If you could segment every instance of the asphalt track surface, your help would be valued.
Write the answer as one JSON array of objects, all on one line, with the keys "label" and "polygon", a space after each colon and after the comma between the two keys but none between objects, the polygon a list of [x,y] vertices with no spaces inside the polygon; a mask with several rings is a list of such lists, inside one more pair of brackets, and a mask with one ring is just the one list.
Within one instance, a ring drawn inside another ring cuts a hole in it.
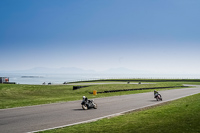
[{"label": "asphalt track surface", "polygon": [[93,121],[104,118],[122,114],[123,113],[128,112],[142,108],[152,106],[183,97],[195,94],[200,93],[200,85],[195,88],[177,89],[171,90],[159,91],[163,97],[163,101],[156,101],[153,97],[153,92],[137,94],[126,95],[109,97],[103,98],[98,98],[94,99],[98,105],[98,109],[82,110],[81,105],[81,100],[77,101],[41,105],[24,107],[15,108],[7,109],[0,109],[0,133],[13,133],[34,132],[62,127],[83,123]]}]

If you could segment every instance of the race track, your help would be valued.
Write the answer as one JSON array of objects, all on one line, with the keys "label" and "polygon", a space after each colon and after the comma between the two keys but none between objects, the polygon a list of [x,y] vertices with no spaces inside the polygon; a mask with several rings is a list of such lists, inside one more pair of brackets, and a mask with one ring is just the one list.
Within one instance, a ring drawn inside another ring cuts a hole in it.
[{"label": "race track", "polygon": [[179,89],[171,90],[159,91],[163,97],[163,101],[156,101],[153,97],[153,92],[147,93],[135,94],[109,97],[105,98],[100,98],[94,99],[98,105],[98,109],[82,110],[81,105],[81,97],[80,101],[76,101],[61,103],[48,104],[35,106],[23,107],[21,108],[3,109],[0,110],[0,129],[1,133],[11,133],[15,132],[16,133],[31,132],[48,129],[61,127],[95,120],[111,116],[118,115],[122,113],[138,109],[149,106],[151,106],[162,103],[168,101],[195,94],[200,93],[200,86],[195,87],[197,88],[193,88]]}]

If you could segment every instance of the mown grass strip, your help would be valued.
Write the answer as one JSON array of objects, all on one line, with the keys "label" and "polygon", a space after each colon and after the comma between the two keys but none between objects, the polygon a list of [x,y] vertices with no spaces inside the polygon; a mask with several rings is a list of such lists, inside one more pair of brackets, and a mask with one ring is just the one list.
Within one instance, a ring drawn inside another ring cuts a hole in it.
[{"label": "mown grass strip", "polygon": [[188,133],[186,132],[195,133],[200,132],[200,125],[199,127],[200,119],[200,94],[196,94],[196,95],[191,96],[170,102],[169,102],[164,105],[157,106],[146,109],[142,111],[138,111],[130,113],[120,116],[114,117],[107,119],[107,118],[94,122],[83,124],[57,129],[46,131],[40,132],[43,133],[86,133],[101,132],[108,133],[112,132],[117,133],[147,133],[145,132],[152,133],[156,132],[161,133]]}]

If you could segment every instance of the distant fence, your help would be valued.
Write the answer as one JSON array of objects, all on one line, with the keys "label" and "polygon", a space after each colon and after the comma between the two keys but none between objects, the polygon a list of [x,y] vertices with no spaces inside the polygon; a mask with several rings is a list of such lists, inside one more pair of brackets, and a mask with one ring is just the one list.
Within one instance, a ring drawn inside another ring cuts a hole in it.
[{"label": "distant fence", "polygon": [[73,90],[76,90],[82,88],[87,87],[89,86],[73,86]]},{"label": "distant fence", "polygon": [[[97,94],[104,93],[110,93],[115,92],[128,91],[141,90],[155,89],[161,89],[172,88],[183,87],[181,88],[187,87],[189,86],[172,86],[170,87],[157,87],[147,88],[143,88],[129,89],[125,89],[115,90],[111,90],[99,92],[97,92]],[[89,92],[89,94],[93,94],[93,92]]]}]

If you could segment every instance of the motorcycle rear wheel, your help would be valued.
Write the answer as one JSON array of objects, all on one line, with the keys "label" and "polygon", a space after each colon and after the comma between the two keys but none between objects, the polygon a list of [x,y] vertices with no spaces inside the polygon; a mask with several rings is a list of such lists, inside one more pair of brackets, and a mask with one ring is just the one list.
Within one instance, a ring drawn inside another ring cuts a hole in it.
[{"label": "motorcycle rear wheel", "polygon": [[156,100],[158,101],[159,99],[157,96]]}]

